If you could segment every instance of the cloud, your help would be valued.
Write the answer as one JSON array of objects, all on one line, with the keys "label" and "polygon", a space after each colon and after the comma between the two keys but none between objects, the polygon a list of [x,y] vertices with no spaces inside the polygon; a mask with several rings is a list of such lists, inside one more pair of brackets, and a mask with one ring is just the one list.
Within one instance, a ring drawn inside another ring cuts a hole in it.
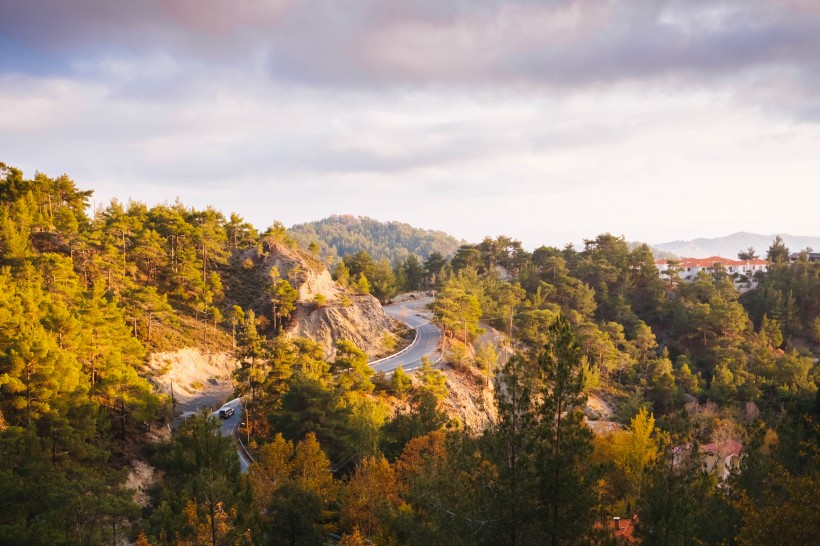
[{"label": "cloud", "polygon": [[99,80],[108,85],[120,82],[117,92],[158,99],[183,92],[202,79],[247,78],[247,73],[264,75],[267,84],[383,92],[411,89],[481,88],[501,90],[532,88],[551,93],[571,93],[581,89],[636,83],[673,90],[709,88],[733,91],[739,99],[799,118],[817,120],[820,111],[815,90],[820,82],[820,9],[811,0],[660,0],[653,2],[562,0],[463,0],[452,2],[429,0],[327,2],[323,0],[155,0],[122,3],[97,0],[34,0],[5,3],[0,21],[0,73]]},{"label": "cloud", "polygon": [[[32,173],[35,168],[53,175],[66,171],[84,187],[96,188],[98,202],[113,197],[159,202],[179,197],[190,206],[212,205],[242,213],[261,228],[278,219],[290,224],[334,213],[355,213],[444,229],[472,241],[485,235],[507,233],[533,246],[543,243],[561,244],[607,231],[651,241],[712,234],[715,224],[753,231],[809,233],[813,219],[810,200],[801,197],[820,173],[820,126],[791,121],[735,102],[731,93],[698,92],[672,93],[629,83],[607,90],[592,88],[570,94],[543,94],[534,89],[505,92],[465,89],[443,93],[429,89],[396,93],[269,84],[263,74],[247,74],[243,80],[197,79],[188,91],[158,101],[121,93],[118,84],[108,88],[96,81],[17,76],[0,79],[0,100],[14,115],[0,119],[0,159]],[[789,204],[789,215],[778,214],[770,199],[759,198],[775,188],[779,200]],[[132,67],[115,67],[113,72],[130,79]]]},{"label": "cloud", "polygon": [[[0,146],[6,163],[56,174],[66,171],[103,199],[118,196],[156,202],[180,196],[187,204],[238,210],[263,227],[276,217],[290,224],[344,211],[442,228],[473,241],[487,234],[508,233],[530,244],[561,243],[609,231],[651,240],[714,234],[708,226],[731,224],[736,230],[809,232],[814,215],[802,193],[817,179],[820,135],[820,7],[811,0],[659,0],[654,2],[557,0],[344,0],[147,0],[140,2],[29,0],[0,6]],[[771,212],[771,200],[759,198],[772,184],[791,208],[788,216]],[[679,220],[682,210],[697,210],[691,220]]]},{"label": "cloud", "polygon": [[682,74],[714,76],[778,64],[815,71],[820,61],[820,11],[808,0],[664,0],[656,2],[628,2],[619,0],[513,1],[478,0],[454,2],[416,0],[395,2],[295,0],[150,0],[143,2],[113,3],[101,0],[32,0],[7,4],[0,22],[0,34],[7,37],[7,45],[34,57],[40,55],[54,59],[93,55],[101,50],[146,54],[160,50],[191,61],[232,63],[237,59],[265,55],[274,78],[293,78],[300,81],[352,85],[435,83],[502,85],[511,82],[563,85]]},{"label": "cloud", "polygon": [[[26,2],[7,2],[3,9],[3,30],[5,34],[45,49],[61,46],[68,47],[97,42],[112,43],[134,46],[139,45],[139,33],[147,32],[155,37],[166,32],[179,36],[186,33],[193,35],[225,36],[236,31],[257,28],[277,27],[300,0],[145,0],[141,2],[109,2],[105,0],[75,0],[69,3],[58,0],[30,0]],[[42,35],[31,36],[30,32],[36,29],[44,31]],[[144,42],[143,47],[151,45]]]}]

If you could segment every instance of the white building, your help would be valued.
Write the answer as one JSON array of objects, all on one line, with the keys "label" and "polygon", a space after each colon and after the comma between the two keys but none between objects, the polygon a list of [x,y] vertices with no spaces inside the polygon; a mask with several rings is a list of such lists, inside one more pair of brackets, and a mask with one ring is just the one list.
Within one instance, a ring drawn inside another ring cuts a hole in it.
[{"label": "white building", "polygon": [[660,278],[671,281],[671,276],[677,272],[677,276],[684,282],[692,282],[701,270],[710,274],[714,272],[716,264],[721,264],[728,274],[733,279],[735,286],[741,293],[757,287],[757,280],[754,275],[758,272],[763,272],[767,270],[768,262],[762,259],[746,260],[734,260],[717,256],[706,258],[682,258],[678,260],[672,260],[662,259],[655,262]]}]

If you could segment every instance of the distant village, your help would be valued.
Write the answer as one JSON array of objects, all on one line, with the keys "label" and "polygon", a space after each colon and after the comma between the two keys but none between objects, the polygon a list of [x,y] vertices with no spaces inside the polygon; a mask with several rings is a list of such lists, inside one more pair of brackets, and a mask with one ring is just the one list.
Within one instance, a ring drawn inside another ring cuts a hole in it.
[{"label": "distant village", "polygon": [[[747,260],[738,260],[717,256],[712,256],[707,258],[696,258],[664,259],[656,260],[655,264],[660,278],[669,280],[671,286],[676,276],[679,281],[690,283],[694,281],[701,271],[712,274],[722,269],[732,278],[736,289],[742,293],[756,288],[759,282],[758,274],[766,273],[769,264],[767,260],[759,258]],[[807,259],[811,262],[820,262],[820,252],[809,251],[800,253],[795,252],[789,255],[789,262],[793,263],[800,259],[801,254],[806,254]]]}]

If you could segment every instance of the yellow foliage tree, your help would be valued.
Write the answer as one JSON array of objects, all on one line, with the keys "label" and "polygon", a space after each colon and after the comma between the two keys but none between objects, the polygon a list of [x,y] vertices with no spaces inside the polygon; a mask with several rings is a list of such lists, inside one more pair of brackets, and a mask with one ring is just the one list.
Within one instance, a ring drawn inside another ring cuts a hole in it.
[{"label": "yellow foliage tree", "polygon": [[341,514],[343,524],[349,528],[354,528],[354,533],[361,529],[365,536],[373,538],[378,544],[390,542],[389,520],[403,503],[398,494],[398,485],[394,469],[385,458],[378,456],[364,459],[351,477],[344,490]]},{"label": "yellow foliage tree", "polygon": [[185,537],[177,540],[174,546],[194,546],[210,544],[216,545],[224,543],[227,536],[231,531],[231,521],[237,517],[233,509],[230,514],[225,511],[221,502],[216,504],[213,514],[207,513],[203,519],[198,516],[196,502],[189,501],[184,508],[188,530]]},{"label": "yellow foliage tree", "polygon": [[628,429],[599,437],[594,441],[595,455],[598,460],[611,462],[616,470],[606,479],[607,488],[613,497],[615,510],[624,511],[627,506],[632,507],[640,497],[644,480],[644,470],[660,456],[663,437],[661,431],[656,431],[654,416],[643,407],[632,420]]},{"label": "yellow foliage tree", "polygon": [[270,504],[275,490],[282,486],[291,476],[293,465],[292,461],[294,448],[292,442],[284,439],[281,434],[277,434],[271,442],[262,446],[254,464],[250,465],[248,470],[254,494],[254,500],[262,510]]},{"label": "yellow foliage tree", "polygon": [[330,463],[316,438],[315,434],[311,432],[306,435],[305,439],[296,446],[292,463],[294,479],[302,488],[315,494],[323,503],[327,503],[336,498],[338,490],[330,469]]},{"label": "yellow foliage tree", "polygon": [[367,543],[357,527],[356,527],[352,533],[343,535],[339,542],[339,546],[365,546]]},{"label": "yellow foliage tree", "polygon": [[150,541],[147,538],[144,532],[145,531],[141,531],[134,544],[134,546],[152,546]]}]

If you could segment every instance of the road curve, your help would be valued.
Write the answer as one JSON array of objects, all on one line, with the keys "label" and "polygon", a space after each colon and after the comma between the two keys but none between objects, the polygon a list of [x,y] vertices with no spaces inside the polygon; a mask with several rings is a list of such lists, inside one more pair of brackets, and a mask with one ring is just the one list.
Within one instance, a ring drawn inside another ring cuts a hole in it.
[{"label": "road curve", "polygon": [[441,338],[441,332],[438,327],[416,313],[414,309],[419,306],[419,302],[411,300],[406,302],[385,306],[384,310],[389,316],[406,324],[416,330],[416,338],[408,349],[395,355],[370,364],[375,371],[391,372],[400,366],[406,371],[411,371],[420,367],[422,357],[428,356],[433,364],[441,358],[438,349]]},{"label": "road curve", "polygon": [[[412,344],[405,350],[388,358],[377,361],[371,365],[375,371],[391,372],[400,366],[406,371],[411,371],[420,367],[422,357],[427,356],[434,365],[440,360],[440,353],[438,349],[441,338],[441,332],[439,328],[417,313],[414,309],[424,305],[424,300],[411,300],[411,301],[385,306],[384,310],[389,316],[406,324],[416,330],[416,336]],[[251,461],[235,432],[242,423],[243,406],[240,397],[225,403],[220,409],[230,407],[234,409],[234,414],[226,419],[221,419],[220,430],[222,436],[233,438],[239,459],[242,473],[246,473]],[[219,419],[218,410],[212,413],[215,418]]]},{"label": "road curve", "polygon": [[239,458],[242,473],[246,473],[248,469],[250,462],[235,434],[242,421],[243,406],[240,399],[238,398],[225,403],[220,409],[230,407],[234,408],[234,414],[226,419],[220,419],[218,415],[218,410],[212,413],[213,416],[221,421],[220,430],[223,437],[230,437],[234,440]]}]

